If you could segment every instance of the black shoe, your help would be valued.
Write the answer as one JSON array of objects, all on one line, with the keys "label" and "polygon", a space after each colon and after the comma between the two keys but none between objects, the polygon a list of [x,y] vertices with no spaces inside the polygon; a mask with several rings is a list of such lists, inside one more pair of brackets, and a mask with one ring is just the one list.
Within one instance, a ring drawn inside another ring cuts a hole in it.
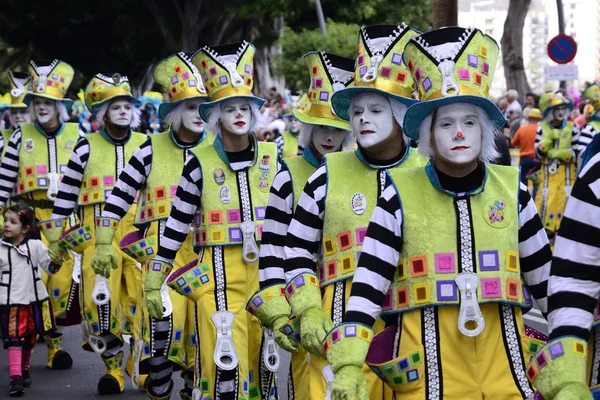
[{"label": "black shoe", "polygon": [[70,369],[72,366],[73,362],[71,357],[70,354],[65,351],[61,350],[59,350],[55,355],[52,361],[52,369],[59,370]]},{"label": "black shoe", "polygon": [[24,393],[24,389],[23,378],[20,376],[14,376],[13,378],[12,376],[9,386],[9,395],[12,397],[19,397],[23,395]]},{"label": "black shoe", "polygon": [[29,370],[26,370],[22,371],[23,386],[26,388],[30,387],[32,383],[32,381]]}]

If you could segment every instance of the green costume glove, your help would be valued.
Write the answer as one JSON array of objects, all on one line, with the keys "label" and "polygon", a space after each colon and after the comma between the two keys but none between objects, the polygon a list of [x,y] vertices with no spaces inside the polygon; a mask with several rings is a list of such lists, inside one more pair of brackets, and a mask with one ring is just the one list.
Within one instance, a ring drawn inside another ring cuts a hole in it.
[{"label": "green costume glove", "polygon": [[527,370],[527,377],[542,397],[546,400],[592,400],[593,398],[586,383],[586,366],[587,342],[574,336],[566,336],[551,340],[537,353],[532,358]]},{"label": "green costume glove", "polygon": [[335,375],[332,387],[332,400],[361,399],[368,399],[368,391],[366,379],[361,369],[364,364],[370,345],[374,335],[374,331],[366,325],[354,323],[345,323],[337,326],[328,333],[323,343],[323,347],[328,361]]},{"label": "green costume glove", "polygon": [[541,139],[537,146],[540,151],[545,154],[546,153],[551,149],[553,145],[553,141],[551,138],[545,137]]},{"label": "green costume glove", "polygon": [[146,266],[146,272],[144,286],[146,304],[149,314],[156,319],[163,319],[163,306],[162,297],[160,292],[163,284],[173,269],[172,265],[166,262],[155,259],[148,259]]},{"label": "green costume glove", "polygon": [[59,241],[64,231],[68,218],[62,218],[60,219],[48,220],[39,222],[38,227],[45,237],[49,244],[48,247],[48,254],[52,262],[59,265],[70,259],[70,252],[64,247],[59,245]]},{"label": "green costume glove", "polygon": [[96,245],[95,252],[91,261],[92,268],[96,274],[109,278],[111,274],[111,269],[115,269],[118,268],[118,257],[112,243],[118,224],[117,220],[108,218],[98,217],[96,220],[96,227],[95,231],[96,237]]},{"label": "green costume glove", "polygon": [[288,284],[285,289],[286,295],[293,311],[300,320],[301,330],[301,339],[302,345],[309,353],[324,358],[324,353],[322,347],[322,341],[325,337],[329,329],[333,327],[332,320],[322,311],[321,296],[317,275],[310,273],[303,273],[293,278]]},{"label": "green costume glove", "polygon": [[269,286],[255,293],[248,302],[246,308],[247,311],[258,318],[262,325],[271,330],[278,345],[289,352],[297,352],[297,348],[292,340],[279,329],[286,324],[290,317],[291,313],[291,308],[284,294],[284,284]]},{"label": "green costume glove", "polygon": [[570,162],[572,157],[572,152],[568,149],[549,149],[547,153],[548,158],[553,159],[558,159],[566,163]]}]

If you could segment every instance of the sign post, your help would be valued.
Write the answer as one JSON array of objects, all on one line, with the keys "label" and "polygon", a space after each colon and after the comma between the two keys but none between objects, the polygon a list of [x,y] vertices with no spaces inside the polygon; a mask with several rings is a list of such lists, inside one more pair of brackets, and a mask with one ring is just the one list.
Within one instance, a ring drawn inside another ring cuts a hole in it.
[{"label": "sign post", "polygon": [[570,36],[561,33],[550,40],[547,47],[547,51],[549,56],[552,60],[558,64],[566,64],[570,62],[574,59],[577,52],[577,44],[574,39]]}]

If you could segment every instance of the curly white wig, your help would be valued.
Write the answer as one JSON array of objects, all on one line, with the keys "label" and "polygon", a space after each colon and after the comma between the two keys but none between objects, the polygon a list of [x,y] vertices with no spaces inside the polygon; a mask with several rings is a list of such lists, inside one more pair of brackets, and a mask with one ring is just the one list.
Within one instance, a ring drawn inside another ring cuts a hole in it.
[{"label": "curly white wig", "polygon": [[[398,101],[387,96],[383,95],[388,101],[390,105],[394,118],[401,128],[403,126],[403,122],[407,109],[406,105]],[[349,111],[349,115],[352,116],[353,112],[355,96],[352,101],[350,105]],[[409,145],[410,140],[407,136],[403,134],[403,139],[406,145]],[[359,133],[353,131],[353,136],[356,141]]]},{"label": "curly white wig", "polygon": [[[57,112],[59,120],[59,121],[63,122],[67,122],[71,119],[70,118],[68,111],[64,103],[61,101],[54,100],[57,108]],[[35,112],[34,103],[35,99],[29,104],[28,109],[29,113],[31,117],[31,120],[33,121],[37,120]]]},{"label": "curly white wig", "polygon": [[[218,136],[221,136],[221,106],[222,102],[218,104],[214,105],[208,110],[208,121],[206,121],[208,125],[208,130]],[[255,103],[248,101],[249,106],[250,104],[251,114],[250,131],[257,131],[263,127],[261,123],[262,117],[259,107]]]},{"label": "curly white wig", "polygon": [[[97,123],[102,127],[106,126],[105,125],[105,118],[108,108],[112,102],[107,102],[101,106],[96,113],[96,119]],[[141,120],[141,110],[137,107],[132,104],[132,121],[130,125],[132,129],[139,127]]]},{"label": "curly white wig", "polygon": [[[314,124],[301,123],[300,130],[298,137],[298,145],[304,148],[305,147],[310,145],[312,141],[312,134],[315,126],[319,126]],[[341,151],[346,151],[351,149],[354,147],[355,141],[354,135],[349,130],[347,132],[341,146]]]},{"label": "curly white wig", "polygon": [[[495,135],[502,135],[502,132],[495,130],[486,112],[479,107],[475,106],[476,113],[482,128],[482,149],[478,159],[484,163],[488,163],[500,156],[495,146]],[[425,118],[422,122],[419,129],[420,139],[419,137],[418,148],[419,153],[432,159],[435,159],[435,152],[432,141],[432,131],[433,113]]]}]

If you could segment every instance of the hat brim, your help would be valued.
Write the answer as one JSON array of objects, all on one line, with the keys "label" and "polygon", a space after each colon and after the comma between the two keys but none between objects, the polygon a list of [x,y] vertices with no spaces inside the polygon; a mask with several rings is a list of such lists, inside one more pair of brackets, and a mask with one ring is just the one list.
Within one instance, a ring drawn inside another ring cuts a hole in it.
[{"label": "hat brim", "polygon": [[19,103],[15,104],[12,104],[8,107],[11,109],[25,109],[29,106],[27,104],[23,103]]},{"label": "hat brim", "polygon": [[571,111],[574,109],[573,103],[569,102],[570,103],[563,103],[546,107],[546,108],[543,113],[544,118],[545,117],[553,110],[558,107],[564,106],[568,108],[570,112]]},{"label": "hat brim", "polygon": [[210,100],[210,97],[209,97],[205,95],[197,95],[199,96],[194,96],[183,99],[178,101],[165,103],[161,103],[158,110],[159,117],[163,120],[165,119],[169,112],[170,112],[176,107],[180,104],[188,100],[193,99],[204,99],[208,101]]},{"label": "hat brim", "polygon": [[262,107],[266,100],[255,96],[250,96],[241,95],[237,96],[232,96],[221,99],[215,101],[204,103],[199,105],[199,112],[201,117],[203,121],[208,122],[209,112],[212,108],[217,105],[226,100],[235,99],[246,99],[258,106],[258,108]]},{"label": "hat brim", "polygon": [[29,93],[25,95],[24,100],[23,100],[26,105],[29,106],[34,97],[40,97],[44,98],[61,102],[66,106],[67,110],[70,110],[74,102],[73,100],[69,99],[61,98],[63,99],[57,97],[45,94],[37,94]]},{"label": "hat brim", "polygon": [[404,118],[403,127],[403,133],[413,140],[419,140],[419,131],[421,124],[425,118],[434,112],[437,108],[456,103],[468,103],[481,108],[488,116],[495,130],[501,130],[507,121],[502,113],[494,103],[487,99],[482,97],[469,95],[460,95],[416,103],[408,109]]},{"label": "hat brim", "polygon": [[330,118],[310,116],[302,110],[294,110],[293,115],[297,120],[303,123],[313,125],[319,125],[337,128],[347,130],[349,130],[349,122],[342,120],[335,120]]},{"label": "hat brim", "polygon": [[136,107],[140,107],[140,101],[132,95],[128,95],[121,94],[114,96],[93,104],[92,103],[91,110],[92,115],[95,119],[98,111],[104,104],[108,104],[111,101],[118,98],[125,98],[130,100],[132,104]]},{"label": "hat brim", "polygon": [[332,99],[332,106],[335,113],[337,115],[344,120],[349,121],[349,109],[355,95],[368,92],[380,94],[396,100],[409,107],[418,102],[417,100],[397,95],[374,88],[364,87],[352,87],[343,89],[333,94]]}]

